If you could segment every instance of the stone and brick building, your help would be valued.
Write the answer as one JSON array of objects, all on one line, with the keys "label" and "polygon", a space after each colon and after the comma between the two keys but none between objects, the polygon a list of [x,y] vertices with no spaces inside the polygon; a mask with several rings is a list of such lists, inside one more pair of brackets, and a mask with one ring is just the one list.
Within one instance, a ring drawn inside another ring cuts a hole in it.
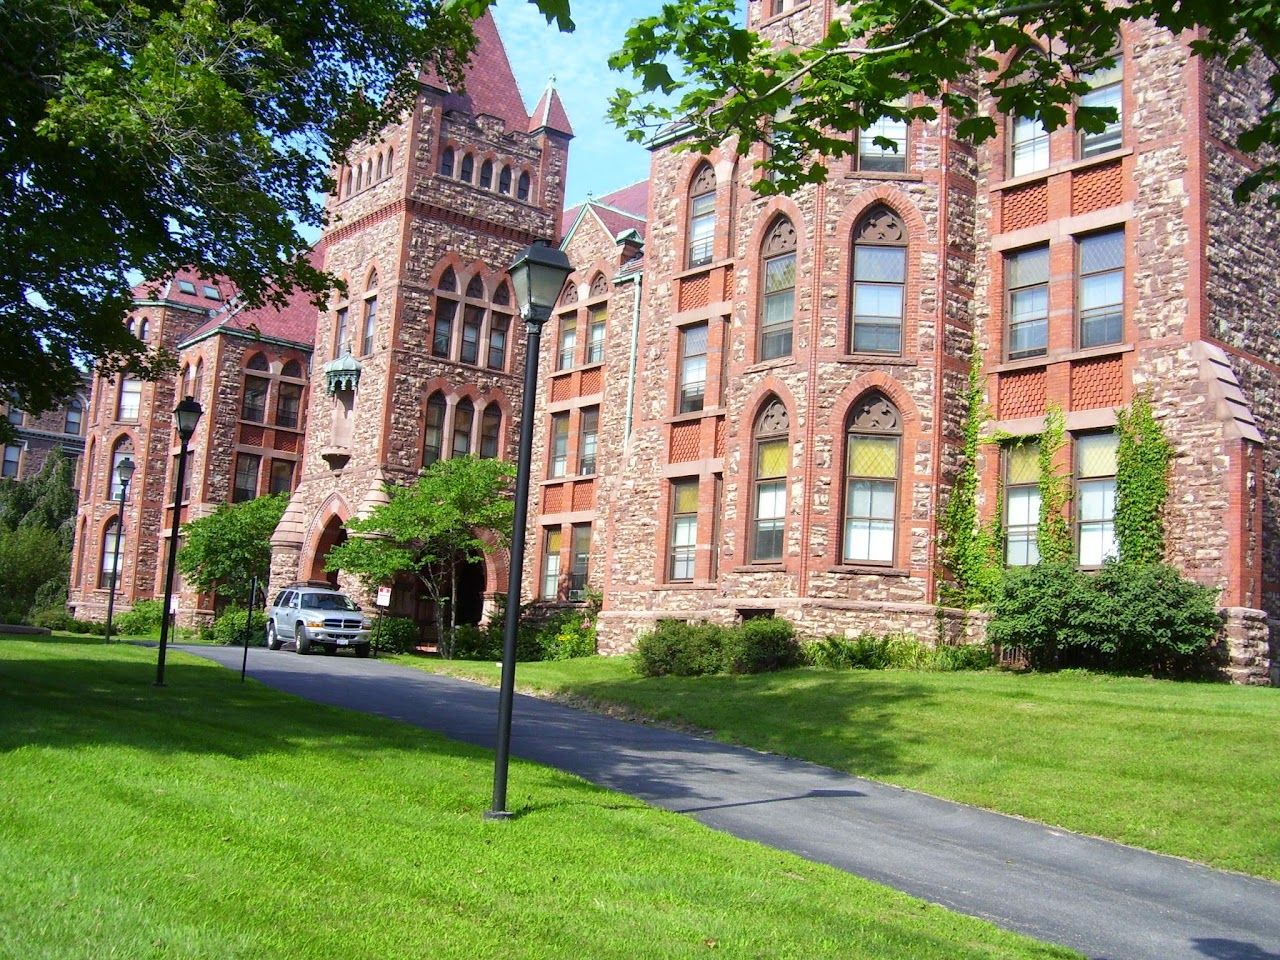
[{"label": "stone and brick building", "polygon": [[[945,110],[935,122],[881,123],[831,166],[829,181],[782,198],[757,193],[759,144],[742,159],[727,147],[704,157],[678,151],[678,129],[653,143],[649,180],[561,212],[571,126],[553,89],[527,113],[492,21],[483,19],[464,94],[427,75],[411,112],[354,152],[339,176],[321,256],[347,286],[318,316],[303,305],[269,345],[217,321],[218,305],[173,290],[140,300],[134,315],[181,355],[209,415],[195,441],[191,516],[252,490],[297,486],[274,540],[272,584],[328,576],[323,560],[349,518],[365,513],[435,459],[459,455],[514,456],[525,345],[504,271],[518,250],[536,240],[562,242],[575,269],[543,334],[525,594],[549,604],[576,605],[599,593],[601,649],[626,650],[638,632],[663,617],[728,621],[775,611],[809,634],[905,630],[930,639],[973,635],[970,617],[940,605],[939,524],[959,462],[969,358],[978,351],[994,433],[1009,440],[982,448],[982,510],[1002,510],[1008,564],[1036,561],[1036,444],[1051,405],[1063,409],[1068,439],[1056,468],[1073,479],[1072,531],[1080,564],[1094,567],[1114,551],[1116,409],[1146,392],[1176,452],[1168,507],[1169,559],[1190,576],[1220,589],[1237,677],[1280,682],[1280,341],[1273,309],[1280,283],[1270,261],[1280,230],[1264,202],[1234,205],[1230,193],[1252,163],[1230,145],[1264,95],[1262,75],[1199,61],[1183,39],[1140,23],[1123,28],[1118,66],[1092,76],[1091,103],[1117,107],[1120,120],[1096,135],[1008,118],[995,139],[979,148],[955,139]],[[126,523],[125,600],[156,593],[177,384],[128,385],[94,381],[72,601],[86,612],[105,602],[103,552],[112,516],[107,473],[123,442],[144,453]],[[813,40],[823,31],[823,4],[747,2],[748,23],[781,42]],[[466,575],[463,619],[475,619],[507,579],[502,555]],[[393,611],[427,619],[412,585],[397,585]]]},{"label": "stone and brick building", "polygon": [[60,450],[72,464],[72,476],[78,476],[80,458],[83,454],[85,445],[85,413],[88,408],[91,385],[90,378],[85,377],[81,387],[65,404],[38,415],[30,414],[11,402],[0,404],[0,411],[13,429],[14,439],[4,445],[0,479],[22,480],[40,474],[50,453],[55,449]]},{"label": "stone and brick building", "polygon": [[[317,313],[307,297],[298,293],[283,307],[242,308],[229,284],[184,270],[163,283],[140,285],[135,291],[135,306],[127,321],[142,341],[170,349],[178,359],[177,375],[150,383],[131,377],[94,377],[88,410],[86,450],[80,473],[80,498],[72,557],[69,604],[78,618],[103,619],[113,583],[121,609],[141,599],[161,598],[174,499],[175,472],[180,445],[173,424],[173,408],[184,395],[198,400],[204,413],[191,440],[182,500],[182,522],[207,515],[224,503],[292,489],[298,483]],[[212,616],[215,598],[197,594],[176,583],[181,620]],[[116,465],[127,457],[136,464],[121,516]]]},{"label": "stone and brick building", "polygon": [[[939,607],[938,521],[950,493],[961,443],[967,366],[976,340],[993,418],[989,431],[1012,439],[983,448],[981,472],[985,512],[1003,509],[1007,563],[1035,562],[1038,494],[1034,444],[1051,404],[1063,409],[1069,440],[1056,467],[1073,485],[1072,526],[1079,563],[1093,567],[1114,553],[1116,409],[1146,391],[1176,451],[1168,513],[1169,557],[1185,574],[1220,589],[1235,676],[1276,683],[1280,581],[1280,428],[1274,273],[1266,254],[1280,238],[1274,214],[1260,201],[1238,207],[1230,195],[1251,164],[1230,145],[1263,95],[1261,74],[1232,74],[1190,55],[1186,40],[1138,23],[1124,28],[1117,67],[1094,75],[1091,103],[1117,106],[1120,120],[1096,135],[1009,118],[996,140],[977,148],[953,138],[945,110],[937,122],[882,123],[832,168],[827,182],[782,198],[756,194],[758,145],[743,159],[727,148],[703,157],[675,151],[679,130],[653,143],[644,258],[617,283],[610,237],[566,238],[577,272],[547,339],[582,338],[599,303],[610,323],[598,367],[573,368],[555,350],[544,360],[538,455],[542,517],[529,542],[528,593],[564,603],[588,588],[602,593],[601,648],[619,651],[660,617],[730,621],[774,611],[811,635],[897,630],[951,639],[975,628],[962,612]],[[748,22],[781,43],[816,39],[824,27],[822,5],[752,3]],[[594,476],[578,468],[586,423],[593,430]],[[643,291],[632,329],[619,324],[631,288]],[[897,152],[874,144],[876,134],[897,142]]]}]

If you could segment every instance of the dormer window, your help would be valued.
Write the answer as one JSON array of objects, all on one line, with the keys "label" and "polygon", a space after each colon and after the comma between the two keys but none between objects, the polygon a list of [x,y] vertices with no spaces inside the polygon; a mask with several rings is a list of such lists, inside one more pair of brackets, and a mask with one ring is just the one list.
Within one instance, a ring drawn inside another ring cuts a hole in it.
[{"label": "dormer window", "polygon": [[192,282],[185,280],[179,280],[178,285],[179,291],[184,294],[196,296],[196,287]]}]

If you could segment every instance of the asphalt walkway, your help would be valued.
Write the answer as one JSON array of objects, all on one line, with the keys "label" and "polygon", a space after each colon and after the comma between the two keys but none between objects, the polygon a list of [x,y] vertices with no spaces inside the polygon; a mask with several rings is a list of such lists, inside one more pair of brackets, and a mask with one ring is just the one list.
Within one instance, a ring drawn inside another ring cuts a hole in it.
[{"label": "asphalt walkway", "polygon": [[[795,853],[1045,941],[1070,946],[1097,960],[1280,960],[1280,884],[1242,876],[934,798],[840,773],[820,766],[731,746],[645,724],[625,722],[518,694],[514,710],[512,753],[694,818],[710,827]],[[311,700],[389,717],[491,750],[495,741],[497,690],[379,661],[251,649],[248,675],[273,687]],[[242,652],[239,648],[182,647],[239,671]],[[509,788],[513,802],[521,795],[516,773]]]}]

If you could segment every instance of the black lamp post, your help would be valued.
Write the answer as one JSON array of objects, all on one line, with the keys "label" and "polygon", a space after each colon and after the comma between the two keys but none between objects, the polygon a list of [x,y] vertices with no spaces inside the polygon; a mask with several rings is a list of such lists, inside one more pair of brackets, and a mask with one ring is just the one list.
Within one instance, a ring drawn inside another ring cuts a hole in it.
[{"label": "black lamp post", "polygon": [[181,443],[175,481],[173,511],[165,583],[164,601],[157,667],[156,686],[163,686],[174,578],[176,566],[176,556],[180,522],[180,515],[189,442],[194,433],[202,412],[201,406],[190,395],[179,402],[174,411],[175,424]]},{"label": "black lamp post", "polygon": [[113,551],[112,577],[108,603],[104,643],[111,643],[114,606],[119,575],[120,544],[123,532],[124,511],[127,489],[135,470],[135,465],[132,459],[126,457],[118,463],[115,470],[119,485],[119,510],[117,520],[116,535]]},{"label": "black lamp post", "polygon": [[520,252],[509,269],[520,313],[526,324],[527,337],[520,437],[519,441],[508,593],[505,614],[503,654],[492,807],[485,814],[486,819],[504,819],[510,816],[506,805],[518,622],[519,618],[529,495],[530,467],[541,333],[572,269],[567,256],[557,248],[535,244]]}]

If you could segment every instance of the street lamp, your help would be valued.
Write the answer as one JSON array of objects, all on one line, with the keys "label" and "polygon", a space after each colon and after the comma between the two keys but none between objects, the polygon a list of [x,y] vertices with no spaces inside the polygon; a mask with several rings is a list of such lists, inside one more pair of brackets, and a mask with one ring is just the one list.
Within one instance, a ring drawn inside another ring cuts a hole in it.
[{"label": "street lamp", "polygon": [[104,643],[111,643],[114,605],[119,574],[120,543],[122,538],[125,502],[127,494],[127,489],[135,470],[135,464],[131,458],[125,457],[117,465],[115,470],[119,485],[119,508],[113,554],[111,587],[109,595]]},{"label": "street lamp", "polygon": [[520,252],[508,271],[527,332],[521,425],[518,451],[509,581],[505,615],[503,651],[492,807],[485,814],[485,819],[504,819],[510,816],[506,801],[516,657],[516,649],[529,495],[530,467],[541,333],[573,267],[562,250],[537,243]]},{"label": "street lamp", "polygon": [[165,589],[157,667],[156,686],[164,686],[164,674],[173,586],[180,521],[180,515],[189,442],[194,433],[202,412],[201,406],[191,396],[187,396],[175,407],[174,414],[175,425],[181,442],[175,481],[173,511],[165,583]]}]

